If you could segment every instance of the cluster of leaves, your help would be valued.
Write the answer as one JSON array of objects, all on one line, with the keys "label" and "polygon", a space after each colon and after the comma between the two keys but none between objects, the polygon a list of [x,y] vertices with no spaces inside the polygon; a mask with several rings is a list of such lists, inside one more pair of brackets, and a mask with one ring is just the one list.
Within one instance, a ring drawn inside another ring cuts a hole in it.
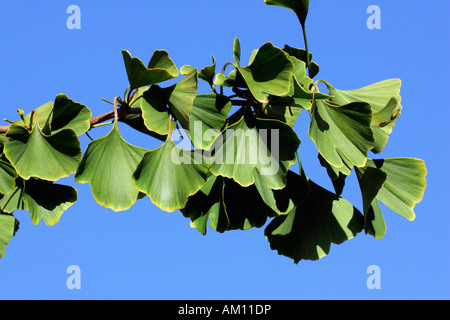
[{"label": "cluster of leaves", "polygon": [[[227,63],[220,74],[216,72],[216,62],[200,70],[186,65],[179,70],[166,51],[156,49],[147,65],[127,51],[122,51],[129,84],[123,98],[114,99],[112,128],[105,137],[91,141],[83,154],[78,137],[92,128],[92,113],[87,107],[62,95],[25,116],[21,111],[19,120],[11,124],[8,131],[0,137],[0,257],[4,254],[6,245],[18,230],[18,222],[12,213],[16,210],[29,210],[33,223],[38,224],[42,218],[48,226],[57,223],[64,211],[77,201],[77,191],[72,187],[54,183],[60,179],[74,174],[75,182],[89,184],[98,204],[116,211],[128,210],[140,198],[148,196],[157,207],[168,212],[180,210],[202,234],[206,234],[208,225],[218,232],[264,226],[268,219],[273,218],[265,229],[265,235],[273,249],[297,262],[303,259],[316,260],[328,254],[331,243],[340,244],[363,230],[377,238],[384,237],[386,227],[379,205],[380,201],[409,220],[415,219],[413,208],[421,199],[424,191],[426,170],[422,160],[408,158],[370,159],[368,153],[380,154],[401,112],[400,79],[389,79],[360,89],[347,91],[337,89],[327,82],[313,80],[319,70],[309,51],[286,46],[282,49],[268,43],[253,51],[247,66],[242,66],[240,44],[236,38],[233,48],[234,62]],[[293,128],[302,110],[310,115],[309,136],[317,147],[319,160],[333,182],[334,192],[325,189],[308,178],[300,162],[297,151],[301,142]],[[119,121],[162,142],[154,151],[137,147],[124,140],[119,132]],[[355,169],[363,200],[362,213],[341,196],[346,178]],[[266,0],[266,4],[286,6],[297,14],[304,30],[309,1]],[[192,145],[191,150],[181,149],[172,141],[172,132],[181,126]],[[211,87],[211,94],[197,94],[199,78]],[[173,85],[163,87],[161,83],[178,77],[183,77]],[[319,81],[327,86],[327,95],[318,91]],[[297,162],[299,166],[298,174],[289,168]],[[226,65],[231,65],[235,68],[225,76]],[[224,88],[233,91],[231,95],[224,95]]]}]

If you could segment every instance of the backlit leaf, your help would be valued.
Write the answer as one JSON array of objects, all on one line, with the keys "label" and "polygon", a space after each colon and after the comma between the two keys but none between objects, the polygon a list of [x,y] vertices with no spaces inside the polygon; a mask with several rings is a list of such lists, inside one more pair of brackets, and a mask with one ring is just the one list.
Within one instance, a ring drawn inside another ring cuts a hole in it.
[{"label": "backlit leaf", "polygon": [[134,171],[147,150],[131,145],[122,138],[119,131],[117,121],[107,136],[90,142],[83,156],[75,176],[75,182],[82,183],[90,183],[93,195],[98,203],[115,211],[120,211],[129,209],[135,202],[138,198],[139,192],[136,188],[132,176]]},{"label": "backlit leaf", "polygon": [[206,94],[204,95],[199,95],[195,98],[189,120],[189,131],[194,147],[200,149],[208,149],[214,140],[219,136],[227,118],[228,113],[231,107],[231,103],[227,97],[225,96],[214,94]]},{"label": "backlit leaf", "polygon": [[380,170],[387,175],[386,181],[378,193],[376,198],[394,211],[411,221],[415,219],[414,206],[422,200],[426,185],[426,177],[427,171],[423,160],[411,158],[390,158],[386,159],[375,160],[369,159],[367,162],[367,167]]},{"label": "backlit leaf", "polygon": [[375,144],[372,150],[375,153],[380,153],[385,146],[388,140],[388,136],[391,132],[396,120],[400,114],[402,108],[400,95],[401,79],[389,79],[355,90],[339,90],[335,88],[327,82],[323,81],[327,86],[329,94],[332,96],[332,100],[338,104],[343,105],[353,102],[360,101],[369,103],[372,109],[373,117],[371,121],[371,125],[374,134]]},{"label": "backlit leaf", "polygon": [[168,135],[166,142],[160,147],[145,154],[142,160],[138,165],[133,175],[137,189],[149,196],[153,203],[161,209],[165,211],[172,212],[178,209],[184,208],[189,197],[199,191],[206,182],[206,178],[207,166],[204,165],[200,155],[200,159],[196,158],[193,150],[183,150],[176,146],[172,140],[170,135]]},{"label": "backlit leaf", "polygon": [[353,102],[342,106],[334,105],[322,100],[317,100],[311,111],[311,122],[308,134],[310,138],[314,141],[318,150],[322,156],[329,164],[342,173],[347,174],[349,166],[365,166],[368,151],[372,149],[375,143],[372,130],[370,126],[371,120],[371,108],[369,104],[364,102]]},{"label": "backlit leaf", "polygon": [[32,177],[36,177],[44,180],[55,181],[59,179],[75,173],[81,158],[81,153],[80,144],[76,134],[72,129],[64,129],[53,134],[48,135],[43,133],[41,129],[37,124],[37,120],[34,116],[33,127],[31,133],[23,127],[16,125],[11,125],[6,135],[9,140],[5,145],[4,149],[4,153],[21,177],[27,180]]},{"label": "backlit leaf", "polygon": [[178,69],[170,58],[167,52],[163,50],[156,50],[154,53],[147,66],[138,58],[134,57],[126,50],[122,50],[122,53],[131,89],[136,89],[143,86],[148,86],[178,77],[179,73]]},{"label": "backlit leaf", "polygon": [[249,113],[242,117],[236,123],[226,129],[216,140],[211,147],[213,158],[214,159],[210,169],[214,175],[218,175],[232,179],[244,187],[249,186],[255,183],[255,169],[260,174],[264,182],[272,189],[282,189],[286,183],[286,173],[290,166],[296,162],[295,153],[299,147],[300,141],[293,129],[287,125],[277,120],[255,118]]}]

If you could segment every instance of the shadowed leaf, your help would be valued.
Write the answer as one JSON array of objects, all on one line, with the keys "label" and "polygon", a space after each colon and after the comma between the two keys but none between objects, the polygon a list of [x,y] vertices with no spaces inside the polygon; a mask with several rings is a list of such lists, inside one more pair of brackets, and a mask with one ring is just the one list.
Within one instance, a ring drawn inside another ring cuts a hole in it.
[{"label": "shadowed leaf", "polygon": [[363,229],[363,218],[360,212],[349,203],[348,201],[333,194],[310,181],[311,191],[305,201],[299,205],[287,215],[278,216],[266,227],[265,234],[270,243],[271,248],[278,251],[279,254],[292,258],[296,264],[301,260],[317,260],[328,254],[332,243],[340,244],[347,240],[351,239]]}]

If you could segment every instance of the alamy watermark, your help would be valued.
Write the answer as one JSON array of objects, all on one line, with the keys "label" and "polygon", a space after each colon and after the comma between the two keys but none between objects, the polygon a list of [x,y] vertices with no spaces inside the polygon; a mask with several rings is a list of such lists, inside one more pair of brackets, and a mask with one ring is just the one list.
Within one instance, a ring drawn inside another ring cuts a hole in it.
[{"label": "alamy watermark", "polygon": [[81,29],[81,11],[79,6],[75,5],[71,5],[67,8],[66,13],[71,15],[67,18],[66,24],[67,28],[71,30],[76,29]]},{"label": "alamy watermark", "polygon": [[376,289],[381,289],[381,270],[379,266],[375,265],[372,265],[367,268],[366,273],[371,275],[367,278],[366,284],[367,288],[371,290]]},{"label": "alamy watermark", "polygon": [[377,29],[381,29],[381,10],[379,6],[375,5],[372,5],[368,7],[366,12],[367,14],[371,14],[368,18],[366,24],[368,29],[372,30]]},{"label": "alamy watermark", "polygon": [[67,267],[66,273],[70,274],[71,275],[67,278],[66,283],[67,288],[71,290],[76,289],[81,289],[81,270],[79,266],[77,265],[71,265]]}]

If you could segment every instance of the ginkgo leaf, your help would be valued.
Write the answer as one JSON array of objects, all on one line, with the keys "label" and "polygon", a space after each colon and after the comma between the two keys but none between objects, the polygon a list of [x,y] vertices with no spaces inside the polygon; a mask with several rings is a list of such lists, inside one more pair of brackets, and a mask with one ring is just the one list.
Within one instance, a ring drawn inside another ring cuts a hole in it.
[{"label": "ginkgo leaf", "polygon": [[17,178],[14,190],[8,194],[4,195],[0,195],[0,210],[4,212],[11,213],[17,210],[29,210],[32,222],[37,225],[42,218],[46,224],[50,226],[56,224],[65,211],[77,201],[77,192],[75,188],[39,179],[32,178],[28,180]]},{"label": "ginkgo leaf", "polygon": [[279,215],[285,215],[292,211],[296,206],[300,204],[308,197],[310,190],[309,183],[304,175],[300,176],[289,169],[286,176],[286,187],[280,190],[274,190],[268,187],[263,181],[259,173],[255,174],[255,186],[264,202],[275,212]]},{"label": "ginkgo leaf", "polygon": [[204,235],[207,233],[208,220],[212,228],[219,231],[226,230],[229,224],[229,220],[227,216],[223,202],[223,192],[224,182],[222,177],[215,176],[208,173],[206,182],[199,191],[189,197],[185,207],[180,209],[184,216],[191,219],[191,225],[194,227]]},{"label": "ginkgo leaf", "polygon": [[334,105],[323,100],[317,100],[311,111],[311,122],[308,134],[315,144],[322,157],[332,166],[345,174],[348,173],[348,167],[353,165],[360,166],[365,166],[368,151],[374,147],[375,143],[371,126],[371,107],[368,103],[362,102],[353,102],[342,106]]},{"label": "ginkgo leaf", "polygon": [[[216,227],[216,231],[222,232],[230,230],[246,230],[252,228],[259,228],[265,225],[267,218],[276,216],[278,214],[269,207],[263,200],[258,190],[255,185],[244,187],[234,181],[234,180],[225,178],[224,181],[223,198],[223,202],[227,216],[228,225],[219,229],[220,225]],[[252,201],[247,200],[252,198]]]},{"label": "ginkgo leaf", "polygon": [[[160,135],[167,135],[168,125],[168,121],[171,113],[176,118],[184,129],[189,130],[189,119],[193,104],[197,94],[198,78],[196,69],[192,69],[185,77],[176,84],[167,88],[162,88],[155,85],[143,93],[140,102],[140,107],[142,111],[142,117],[148,129]],[[177,126],[173,125],[172,130]]]},{"label": "ginkgo leaf", "polygon": [[216,64],[216,60],[214,56],[212,56],[212,59],[213,63],[211,66],[207,66],[200,70],[198,77],[209,83],[212,88],[213,88],[213,84],[215,75]]},{"label": "ginkgo leaf", "polygon": [[178,69],[168,55],[167,51],[161,50],[155,50],[155,51],[147,66],[138,58],[134,57],[126,50],[122,50],[122,53],[129,82],[132,90],[140,87],[152,85],[158,83],[178,77],[179,73]]},{"label": "ginkgo leaf", "polygon": [[299,19],[299,20],[303,27],[304,27],[309,8],[309,0],[265,0],[266,5],[275,5],[287,8],[293,10],[296,14]]},{"label": "ginkgo leaf", "polygon": [[426,178],[427,171],[423,160],[411,158],[391,158],[375,160],[369,159],[367,162],[367,168],[375,168],[387,175],[386,180],[376,197],[380,201],[392,210],[398,213],[407,219],[413,221],[416,216],[414,212],[415,205],[421,201],[426,187]]},{"label": "ginkgo leaf", "polygon": [[347,104],[353,102],[360,101],[369,103],[372,109],[373,117],[371,121],[371,126],[373,130],[375,144],[372,150],[375,153],[380,153],[385,146],[388,140],[388,136],[392,131],[393,128],[402,108],[400,95],[401,79],[389,79],[381,81],[359,89],[353,90],[340,90],[335,88],[327,82],[323,81],[326,85],[333,101],[341,105]]},{"label": "ginkgo leaf", "polygon": [[[298,86],[306,91],[310,91],[308,89],[311,83],[312,83],[312,79],[306,75],[306,62],[302,61],[294,56],[289,56],[290,61],[293,63],[294,67],[293,73],[293,77],[292,79]],[[294,89],[291,84],[290,93],[294,93]]]},{"label": "ginkgo leaf", "polygon": [[281,121],[269,119],[259,119],[248,113],[246,113],[240,120],[230,126],[216,139],[211,148],[211,152],[213,159],[210,169],[214,175],[218,175],[232,179],[241,185],[245,187],[255,183],[255,168],[259,173],[264,181],[271,189],[282,189],[286,183],[286,173],[290,166],[296,162],[295,154],[300,144],[300,140],[293,129]]},{"label": "ginkgo leaf", "polygon": [[52,133],[69,128],[74,130],[78,136],[84,134],[90,127],[90,120],[92,116],[92,112],[86,106],[76,102],[70,99],[64,94],[60,94],[55,98],[51,123],[51,129]]},{"label": "ginkgo leaf", "polygon": [[75,188],[68,186],[40,180],[31,179],[26,181],[25,182],[25,188],[23,196],[23,201],[25,202],[30,213],[32,222],[37,225],[42,218],[47,226],[52,226],[58,222],[65,211],[77,201],[77,192]]},{"label": "ginkgo leaf", "polygon": [[39,107],[34,111],[24,116],[24,118],[15,122],[15,124],[21,126],[30,125],[32,121],[32,114],[36,114],[40,128],[44,128],[46,124],[50,124],[51,134],[66,129],[73,129],[78,136],[84,134],[90,127],[90,120],[92,116],[92,111],[84,105],[70,99],[64,94],[60,94],[56,96],[55,101],[51,101]]},{"label": "ginkgo leaf", "polygon": [[351,239],[363,229],[363,218],[360,212],[348,201],[324,189],[313,182],[309,181],[311,191],[305,201],[294,209],[287,215],[281,215],[273,219],[271,223],[266,227],[265,234],[270,243],[271,248],[280,254],[292,258],[296,264],[302,259],[309,260],[317,260],[328,254],[332,243],[340,244],[347,240]]},{"label": "ginkgo leaf", "polygon": [[167,103],[169,107],[176,119],[176,120],[180,122],[181,126],[187,130],[189,130],[189,118],[193,105],[195,99],[197,95],[198,79],[197,69],[194,69],[189,73],[175,85],[171,87],[163,89],[166,93],[168,99]]},{"label": "ginkgo leaf", "polygon": [[83,156],[75,176],[75,182],[82,183],[90,183],[93,194],[97,202],[103,206],[111,209],[116,212],[129,209],[134,204],[138,197],[139,193],[134,184],[132,176],[135,169],[147,150],[132,145],[125,141],[120,134],[117,122],[115,122],[110,132],[104,137],[90,142]]},{"label": "ginkgo leaf", "polygon": [[[243,187],[232,180],[220,176],[208,175],[206,184],[195,194],[189,198],[187,204],[181,211],[184,216],[191,219],[191,224],[199,230],[202,234],[206,234],[208,223],[216,231],[222,233],[226,231],[239,229],[244,230],[255,227],[262,227],[266,222],[268,217],[274,217],[276,214],[262,198],[258,190],[254,185],[247,187]],[[252,198],[252,202],[247,200]]]},{"label": "ginkgo leaf", "polygon": [[[216,65],[216,60],[214,56],[212,56],[213,63],[211,66],[207,66],[202,69],[198,72],[198,76],[199,78],[204,80],[205,81],[210,85],[213,90],[214,86],[214,79],[216,75],[215,71]],[[195,69],[194,67],[187,65],[186,65],[181,68],[180,69],[180,73],[184,75],[188,75],[191,71]]]},{"label": "ginkgo leaf", "polygon": [[48,135],[43,133],[41,129],[37,124],[37,119],[34,117],[32,129],[30,133],[26,128],[16,125],[11,125],[6,135],[9,141],[5,144],[4,151],[6,156],[21,177],[27,180],[32,177],[36,177],[44,180],[55,181],[61,178],[66,177],[76,172],[79,163],[81,159],[81,154],[80,143],[75,132],[71,129],[64,129],[53,134]]},{"label": "ginkgo leaf", "polygon": [[203,162],[201,153],[199,161],[193,150],[183,150],[176,146],[172,140],[169,134],[165,143],[157,149],[147,152],[137,167],[133,175],[136,188],[143,193],[149,196],[153,203],[161,209],[168,212],[172,212],[178,209],[184,208],[189,197],[199,191],[206,182],[206,173],[208,169]]},{"label": "ginkgo leaf", "polygon": [[189,120],[189,129],[190,135],[194,148],[203,149],[208,149],[216,138],[221,134],[221,130],[225,124],[226,119],[231,107],[231,102],[226,96],[215,94],[207,94],[203,95],[199,95],[195,98]]},{"label": "ginkgo leaf", "polygon": [[4,258],[5,254],[6,247],[10,241],[14,236],[18,228],[18,222],[16,218],[12,215],[8,214],[5,214],[0,211],[0,258]]},{"label": "ginkgo leaf", "polygon": [[306,64],[308,62],[308,58],[309,56],[309,67],[308,74],[309,78],[313,79],[319,72],[320,68],[318,64],[315,62],[311,60],[313,56],[311,52],[308,52],[308,56],[307,56],[307,52],[305,49],[301,49],[290,47],[289,45],[285,45],[283,49],[283,50],[291,56],[292,56],[302,61]]},{"label": "ginkgo leaf", "polygon": [[214,80],[214,85],[230,87],[244,88],[248,88],[247,84],[246,84],[245,80],[239,72],[235,69],[236,70],[231,70],[227,77],[223,74],[219,73],[217,74]]},{"label": "ginkgo leaf", "polygon": [[[169,110],[167,106],[167,100],[164,93],[163,89],[158,86],[151,86],[149,89],[142,93],[142,97],[139,101],[138,105],[139,105],[142,111],[142,118],[144,123],[148,130],[149,130],[163,136],[167,136],[168,132],[168,125],[170,116],[169,114]],[[172,125],[170,129],[175,131],[176,125]]]},{"label": "ginkgo leaf", "polygon": [[240,66],[240,50],[236,49],[240,47],[237,37],[235,40],[235,63],[234,65],[242,76],[255,99],[263,103],[268,101],[269,95],[282,96],[289,92],[291,78],[294,70],[294,65],[283,50],[277,48],[270,42],[263,44],[256,54],[252,57],[251,62],[247,67]]}]

